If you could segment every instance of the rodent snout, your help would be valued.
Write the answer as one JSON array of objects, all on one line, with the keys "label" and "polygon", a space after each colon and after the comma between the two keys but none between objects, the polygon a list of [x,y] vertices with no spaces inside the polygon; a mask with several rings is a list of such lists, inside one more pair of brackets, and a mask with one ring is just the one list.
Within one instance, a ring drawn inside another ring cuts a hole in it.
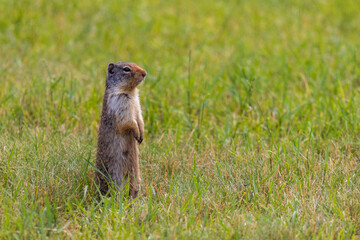
[{"label": "rodent snout", "polygon": [[148,74],[147,73],[144,69],[141,74],[143,78],[144,77]]}]

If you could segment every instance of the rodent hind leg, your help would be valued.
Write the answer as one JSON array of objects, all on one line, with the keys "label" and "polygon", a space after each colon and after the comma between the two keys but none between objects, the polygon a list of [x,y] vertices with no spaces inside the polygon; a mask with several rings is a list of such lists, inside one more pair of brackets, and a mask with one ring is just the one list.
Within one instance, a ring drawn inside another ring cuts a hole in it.
[{"label": "rodent hind leg", "polygon": [[129,175],[129,195],[134,199],[138,197],[139,189],[140,191],[140,182],[138,182],[138,180],[136,176],[138,174],[131,172]]},{"label": "rodent hind leg", "polygon": [[113,170],[109,172],[111,179],[110,185],[112,185],[116,190],[116,191],[120,192],[122,190],[123,184],[126,181],[125,178],[124,174],[118,171],[118,169],[113,169]]},{"label": "rodent hind leg", "polygon": [[96,174],[96,184],[98,188],[98,189],[100,192],[100,194],[104,196],[108,194],[109,190],[109,181],[108,181],[109,179],[104,177],[104,176],[99,175],[101,174]]},{"label": "rodent hind leg", "polygon": [[108,171],[108,169],[107,167],[102,160],[98,159],[97,159],[95,175],[96,184],[102,196],[103,194],[104,196],[108,194],[111,184],[112,180],[111,179],[111,175]]}]

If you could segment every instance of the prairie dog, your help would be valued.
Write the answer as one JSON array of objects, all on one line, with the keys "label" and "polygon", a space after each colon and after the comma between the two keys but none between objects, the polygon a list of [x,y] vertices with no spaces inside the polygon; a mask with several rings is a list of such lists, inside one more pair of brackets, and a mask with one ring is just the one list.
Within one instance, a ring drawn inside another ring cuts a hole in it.
[{"label": "prairie dog", "polygon": [[103,105],[98,136],[97,156],[95,177],[101,193],[105,195],[108,191],[110,182],[114,182],[117,189],[120,190],[125,181],[129,181],[129,193],[131,197],[136,198],[140,189],[140,182],[141,182],[138,157],[139,153],[137,144],[142,142],[144,137],[144,128],[137,86],[145,79],[146,71],[138,66],[134,63],[122,62],[110,63],[108,67],[106,81],[106,87],[103,101]]}]

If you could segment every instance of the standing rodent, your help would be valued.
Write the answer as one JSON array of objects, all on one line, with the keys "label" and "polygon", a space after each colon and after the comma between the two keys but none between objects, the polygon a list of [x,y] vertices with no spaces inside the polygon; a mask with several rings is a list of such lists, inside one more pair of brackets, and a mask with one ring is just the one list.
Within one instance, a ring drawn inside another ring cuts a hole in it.
[{"label": "standing rodent", "polygon": [[103,103],[98,139],[97,156],[95,177],[101,193],[105,195],[108,191],[110,182],[114,182],[118,191],[129,179],[129,193],[131,197],[136,198],[140,189],[140,179],[139,161],[138,157],[139,153],[137,144],[143,142],[144,132],[144,125],[142,117],[137,87],[145,78],[147,72],[134,63],[118,62],[118,63],[109,63],[106,80],[106,86]]}]

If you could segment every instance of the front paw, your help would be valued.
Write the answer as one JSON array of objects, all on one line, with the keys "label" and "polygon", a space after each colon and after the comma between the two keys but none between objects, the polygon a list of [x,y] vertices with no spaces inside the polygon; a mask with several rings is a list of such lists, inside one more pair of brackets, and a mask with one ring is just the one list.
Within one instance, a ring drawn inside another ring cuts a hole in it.
[{"label": "front paw", "polygon": [[143,140],[144,139],[140,136],[141,137],[135,137],[135,138],[139,144],[141,144]]}]

